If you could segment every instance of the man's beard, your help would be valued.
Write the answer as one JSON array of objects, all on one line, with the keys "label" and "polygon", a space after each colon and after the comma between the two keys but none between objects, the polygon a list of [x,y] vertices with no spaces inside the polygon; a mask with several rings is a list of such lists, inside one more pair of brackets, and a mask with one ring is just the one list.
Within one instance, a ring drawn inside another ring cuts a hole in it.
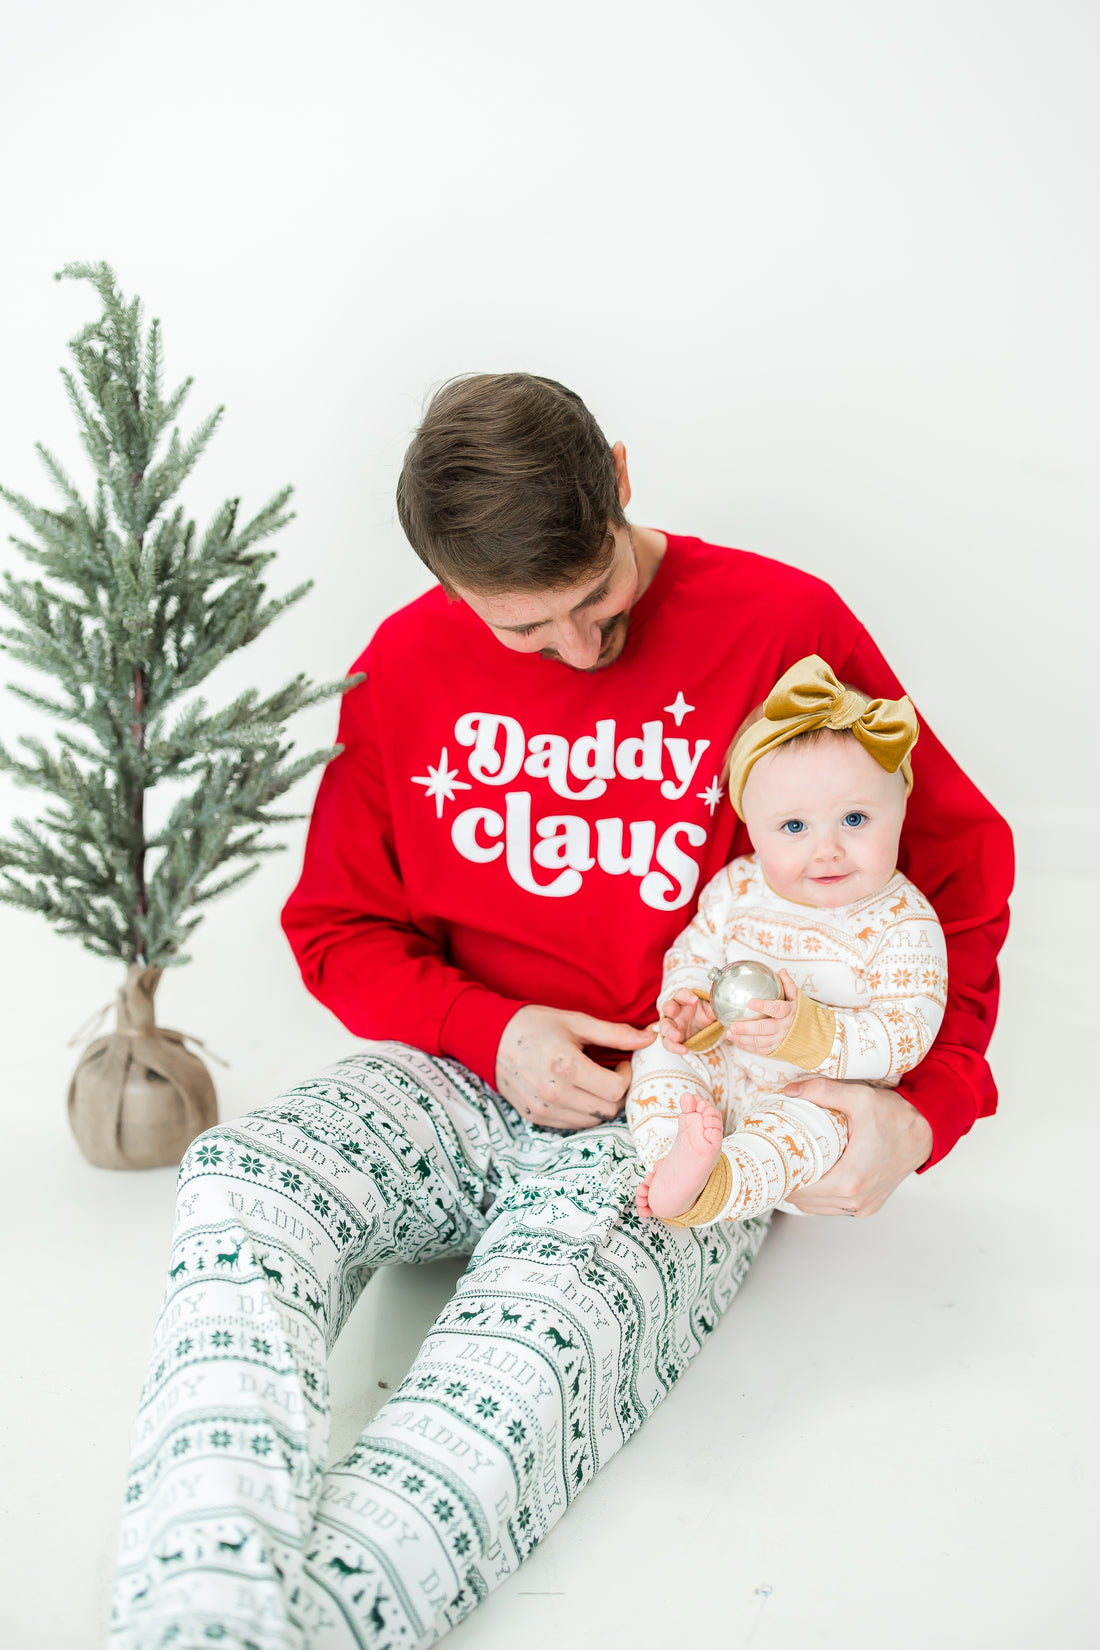
[{"label": "man's beard", "polygon": [[[630,623],[630,612],[622,612],[601,625],[601,650],[596,663],[588,667],[568,666],[584,673],[591,673],[605,668],[616,661],[623,651]],[[555,649],[539,649],[541,658],[566,663]]]}]

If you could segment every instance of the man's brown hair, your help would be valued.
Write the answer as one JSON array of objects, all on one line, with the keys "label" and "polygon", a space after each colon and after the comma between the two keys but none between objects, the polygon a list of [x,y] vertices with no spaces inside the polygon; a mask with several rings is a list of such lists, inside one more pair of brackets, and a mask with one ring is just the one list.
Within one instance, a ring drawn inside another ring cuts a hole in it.
[{"label": "man's brown hair", "polygon": [[398,516],[412,547],[445,588],[459,586],[481,595],[560,588],[601,573],[611,560],[610,528],[624,524],[610,446],[580,397],[556,381],[527,373],[476,374],[449,381],[434,396],[406,454],[397,489]]}]

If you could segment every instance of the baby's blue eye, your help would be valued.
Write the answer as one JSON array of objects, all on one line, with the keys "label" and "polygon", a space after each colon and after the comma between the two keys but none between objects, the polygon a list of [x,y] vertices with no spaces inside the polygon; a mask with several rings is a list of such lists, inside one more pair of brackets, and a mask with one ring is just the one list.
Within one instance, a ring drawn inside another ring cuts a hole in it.
[{"label": "baby's blue eye", "polygon": [[857,827],[863,823],[867,817],[864,813],[854,811],[849,813],[844,817],[843,824],[849,827]]},{"label": "baby's blue eye", "polygon": [[781,830],[793,835],[798,834],[805,830],[805,823],[799,820],[794,819],[786,821],[781,827]]}]

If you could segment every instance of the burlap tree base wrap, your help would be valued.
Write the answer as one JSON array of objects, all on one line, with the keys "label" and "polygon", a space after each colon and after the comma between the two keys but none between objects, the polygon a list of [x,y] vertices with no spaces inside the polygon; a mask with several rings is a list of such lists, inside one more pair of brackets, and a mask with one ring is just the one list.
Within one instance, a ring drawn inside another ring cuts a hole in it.
[{"label": "burlap tree base wrap", "polygon": [[217,1101],[212,1079],[202,1060],[186,1048],[183,1033],[155,1025],[154,998],[162,970],[132,964],[118,998],[118,1029],[87,1045],[70,1084],[68,1106],[71,1128],[84,1155],[93,1165],[106,1168],[137,1169],[178,1163],[191,1140],[217,1122]]}]

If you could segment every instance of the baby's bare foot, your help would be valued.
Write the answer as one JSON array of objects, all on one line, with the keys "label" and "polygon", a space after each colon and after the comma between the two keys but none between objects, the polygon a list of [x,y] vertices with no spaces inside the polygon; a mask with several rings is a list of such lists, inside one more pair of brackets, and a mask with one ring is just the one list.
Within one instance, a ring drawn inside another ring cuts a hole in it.
[{"label": "baby's bare foot", "polygon": [[692,1207],[706,1183],[720,1154],[723,1135],[721,1115],[711,1102],[691,1094],[683,1094],[677,1136],[668,1155],[658,1163],[644,1185],[647,1208],[641,1211],[663,1219],[668,1219],[682,1214]]}]

